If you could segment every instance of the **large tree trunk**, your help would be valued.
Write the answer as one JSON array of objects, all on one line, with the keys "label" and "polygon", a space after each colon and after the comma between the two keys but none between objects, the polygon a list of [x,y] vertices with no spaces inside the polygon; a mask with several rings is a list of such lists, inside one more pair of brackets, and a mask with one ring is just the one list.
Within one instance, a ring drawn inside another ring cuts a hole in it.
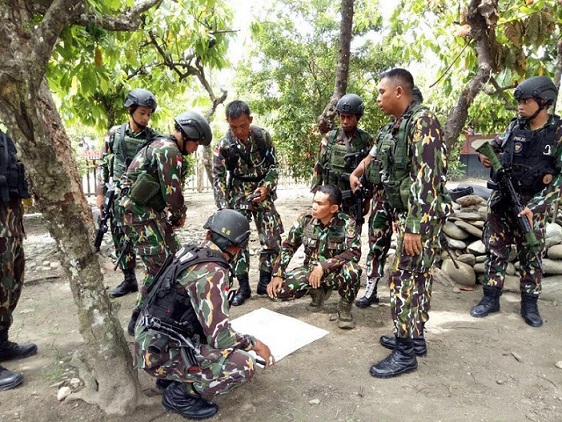
[{"label": "large tree trunk", "polygon": [[27,2],[14,0],[0,3],[0,47],[2,60],[0,60],[0,118],[17,144],[19,153],[30,177],[33,197],[48,223],[48,229],[62,252],[64,268],[79,312],[80,331],[84,339],[83,360],[89,373],[80,373],[88,387],[79,393],[79,397],[89,402],[96,403],[107,413],[121,415],[132,412],[141,396],[139,385],[122,328],[112,312],[112,307],[104,288],[100,267],[92,246],[93,227],[91,213],[83,192],[68,138],[45,79],[45,70],[54,45],[67,19],[83,4],[80,0],[53,0],[41,23],[37,24]]},{"label": "large tree trunk", "polygon": [[498,0],[471,0],[467,16],[467,21],[471,27],[470,37],[474,40],[476,52],[478,59],[478,70],[472,79],[466,86],[462,92],[456,104],[449,114],[444,131],[445,141],[449,154],[450,154],[464,127],[468,116],[468,110],[475,98],[489,80],[492,74],[493,68],[493,49],[495,42],[495,20],[497,17]]},{"label": "large tree trunk", "polygon": [[352,34],[354,7],[354,0],[342,0],[341,7],[341,20],[339,44],[339,55],[333,94],[322,114],[318,117],[317,121],[320,133],[324,134],[332,129],[334,120],[336,115],[336,105],[338,100],[346,93],[348,82],[350,54],[350,46],[352,38]]}]

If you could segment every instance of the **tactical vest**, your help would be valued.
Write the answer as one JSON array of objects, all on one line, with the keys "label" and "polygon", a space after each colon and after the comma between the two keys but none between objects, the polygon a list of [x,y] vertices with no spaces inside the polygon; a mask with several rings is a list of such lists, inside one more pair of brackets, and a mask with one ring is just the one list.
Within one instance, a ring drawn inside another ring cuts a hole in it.
[{"label": "tactical vest", "polygon": [[[381,135],[376,142],[376,153],[372,160],[367,167],[364,173],[368,184],[373,187],[379,185],[381,182],[381,174],[383,167],[379,154],[381,141],[383,140]],[[389,123],[380,130],[381,134],[385,134],[391,131],[393,124]]]},{"label": "tactical vest", "polygon": [[115,128],[113,144],[110,151],[113,153],[113,173],[112,175],[114,182],[119,182],[122,175],[127,169],[136,154],[142,147],[146,140],[152,138],[155,134],[151,129],[147,128],[143,129],[142,134],[146,134],[146,136],[138,137],[132,137],[126,134],[127,123],[119,126]]},{"label": "tactical vest", "polygon": [[368,154],[370,147],[370,135],[357,127],[354,138],[347,144],[343,144],[335,143],[342,129],[336,128],[327,135],[328,142],[326,155],[327,159],[326,163],[328,174],[327,180],[324,184],[333,184],[343,189],[349,189],[349,174],[355,170],[357,164]]},{"label": "tactical vest", "polygon": [[[262,158],[261,163],[255,166],[251,159],[250,153],[244,153],[236,146],[236,142],[233,138],[232,133],[229,129],[226,136],[228,145],[224,153],[226,169],[234,178],[246,181],[255,182],[261,181],[265,176],[271,165],[275,164],[275,160],[271,152],[272,148],[272,143],[270,137],[263,129],[251,125],[251,135],[256,142],[258,150]],[[247,166],[251,168],[263,167],[261,175],[257,177],[238,174],[236,171],[237,166],[240,159],[243,159]]]},{"label": "tactical vest", "polygon": [[556,131],[562,124],[559,117],[555,115],[554,123],[549,125],[543,130],[531,130],[522,128],[516,121],[512,122],[509,128],[509,132],[502,146],[503,154],[499,155],[503,167],[511,170],[511,180],[517,192],[524,196],[531,197],[542,190],[551,183],[554,177],[558,172],[556,156],[558,142],[555,138]]},{"label": "tactical vest", "polygon": [[177,281],[178,277],[182,271],[195,265],[208,262],[214,262],[227,269],[231,268],[220,251],[216,251],[209,248],[192,245],[186,245],[175,254],[169,256],[158,272],[151,287],[148,292],[146,300],[142,310],[143,315],[151,317],[171,326],[180,334],[191,339],[198,335],[200,342],[205,342],[205,334],[194,310],[189,296],[185,289]]},{"label": "tactical vest", "polygon": [[394,125],[389,126],[389,131],[382,136],[379,145],[378,155],[380,156],[382,167],[382,182],[384,187],[385,197],[389,204],[399,212],[403,211],[407,209],[411,183],[409,176],[411,161],[409,152],[410,146],[408,140],[409,123],[416,114],[420,111],[428,109],[420,104],[416,104],[404,114],[401,120],[397,131],[394,130]]},{"label": "tactical vest", "polygon": [[11,138],[0,131],[0,202],[4,203],[8,203],[10,199],[17,198],[21,199],[30,198],[27,181],[25,175],[24,165],[17,159],[15,146]]}]

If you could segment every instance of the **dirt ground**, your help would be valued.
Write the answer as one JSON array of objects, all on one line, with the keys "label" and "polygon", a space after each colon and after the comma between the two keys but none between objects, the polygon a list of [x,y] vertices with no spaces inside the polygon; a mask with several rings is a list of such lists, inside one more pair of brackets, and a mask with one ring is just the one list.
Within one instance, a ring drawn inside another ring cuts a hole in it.
[{"label": "dirt ground", "polygon": [[[259,369],[254,379],[227,395],[215,398],[220,410],[214,421],[423,421],[562,421],[562,370],[555,365],[562,360],[562,315],[558,301],[540,301],[540,309],[545,322],[539,329],[527,326],[519,315],[519,297],[506,292],[501,299],[501,312],[484,319],[471,318],[468,310],[481,298],[481,286],[474,291],[463,291],[435,282],[431,318],[427,325],[428,357],[418,359],[418,371],[393,379],[375,379],[369,375],[369,367],[389,354],[378,342],[379,336],[392,333],[388,293],[385,285],[381,285],[382,303],[365,310],[353,309],[357,327],[349,331],[339,330],[333,316],[338,297],[332,296],[328,303],[330,313],[314,314],[307,311],[308,298],[288,303],[274,303],[265,298],[252,297],[244,306],[231,308],[232,319],[262,306],[330,331],[327,336],[293,353],[268,370]],[[15,321],[11,334],[13,340],[37,342],[39,349],[38,355],[24,360],[4,363],[9,369],[24,373],[25,383],[17,389],[0,392],[0,421],[181,421],[183,417],[165,411],[159,404],[139,408],[135,414],[122,418],[112,418],[105,415],[96,407],[80,401],[57,401],[58,387],[77,374],[69,364],[70,356],[81,344],[75,305],[68,284],[54,268],[53,273],[31,274],[15,314]],[[311,197],[305,188],[279,189],[278,207],[287,230],[298,214],[310,205]],[[188,194],[188,226],[200,228],[214,208],[211,193]],[[133,294],[116,300],[121,322],[126,326],[134,301]],[[105,284],[112,288],[120,282],[120,275],[112,271],[110,258],[104,258]],[[144,373],[138,375],[146,393],[159,401],[153,380]],[[28,228],[28,245],[44,236],[44,226],[31,224]],[[253,286],[258,282],[255,268],[251,274]],[[255,237],[251,245],[258,248]]]}]

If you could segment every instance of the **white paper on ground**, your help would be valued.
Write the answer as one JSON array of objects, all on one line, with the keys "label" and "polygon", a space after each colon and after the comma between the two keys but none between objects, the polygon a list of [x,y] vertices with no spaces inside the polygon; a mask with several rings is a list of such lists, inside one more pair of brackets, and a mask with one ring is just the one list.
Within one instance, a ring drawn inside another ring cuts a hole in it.
[{"label": "white paper on ground", "polygon": [[267,345],[270,349],[277,362],[286,356],[306,345],[325,336],[329,332],[294,318],[263,308],[259,308],[231,321],[232,327],[241,334],[248,334],[255,337]]}]

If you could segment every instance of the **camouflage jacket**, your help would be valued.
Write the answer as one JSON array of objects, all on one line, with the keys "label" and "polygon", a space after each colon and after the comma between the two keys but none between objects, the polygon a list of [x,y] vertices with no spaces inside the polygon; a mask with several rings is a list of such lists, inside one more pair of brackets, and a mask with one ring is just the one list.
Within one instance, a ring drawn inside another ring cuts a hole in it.
[{"label": "camouflage jacket", "polygon": [[[253,126],[247,145],[234,137],[229,130],[226,136],[220,139],[214,151],[213,164],[214,195],[217,208],[248,209],[252,207],[269,207],[276,198],[276,191],[278,180],[278,169],[275,148],[266,130]],[[251,165],[241,156],[238,160],[232,175],[228,175],[227,160],[233,148],[238,149],[241,154],[246,154]],[[268,194],[265,200],[260,203],[250,204],[245,198],[254,192],[257,187],[264,187],[268,189]],[[255,138],[255,131],[260,131],[265,142],[269,157],[263,157]]]},{"label": "camouflage jacket", "polygon": [[0,202],[0,238],[19,237],[24,236],[23,215],[24,211],[23,209],[22,200],[18,198],[12,198],[9,202],[5,203]]},{"label": "camouflage jacket", "polygon": [[351,261],[358,263],[361,256],[361,244],[354,219],[343,212],[338,212],[331,219],[328,225],[324,225],[309,213],[302,214],[291,228],[286,239],[282,245],[282,249],[273,267],[272,275],[284,278],[286,270],[292,257],[300,246],[304,244],[305,255],[304,266],[312,266],[319,263],[322,267],[326,276],[339,270],[347,263]]},{"label": "camouflage jacket", "polygon": [[[407,152],[407,179],[409,179],[409,189],[406,195],[406,209],[402,212],[402,216],[405,220],[405,230],[409,233],[423,233],[426,229],[426,225],[434,225],[436,219],[442,220],[451,213],[451,200],[445,187],[447,170],[446,149],[441,126],[435,115],[426,108],[420,108],[412,117],[406,129]],[[392,126],[384,126],[394,134],[398,131],[404,117],[416,103],[412,103],[404,113],[396,120]],[[396,162],[396,157],[392,157],[392,149],[390,160]]]},{"label": "camouflage jacket", "polygon": [[125,195],[119,204],[142,219],[155,219],[155,212],[150,206],[139,206],[128,197],[126,192],[134,183],[141,174],[146,172],[158,179],[160,186],[160,193],[170,215],[170,220],[182,218],[185,214],[186,208],[183,193],[183,187],[187,173],[187,163],[180,151],[175,140],[171,135],[167,137],[159,137],[140,150],[133,159],[127,171],[121,178],[121,188]]},{"label": "camouflage jacket", "polygon": [[[102,158],[98,171],[97,178],[98,194],[104,194],[107,189],[107,183],[111,182],[118,186],[120,182],[119,178],[123,174],[115,174],[116,158],[115,146],[116,142],[116,137],[120,135],[121,124],[111,128],[107,135]],[[124,136],[138,141],[139,146],[148,139],[155,138],[158,134],[158,132],[146,126],[142,131],[136,133],[131,131],[129,123],[124,123],[125,127]],[[126,157],[131,159],[134,157]]]},{"label": "camouflage jacket", "polygon": [[[344,132],[340,127],[331,131],[324,136],[321,142],[317,161],[314,167],[311,189],[313,192],[319,185],[335,184],[342,189],[349,189],[349,182],[344,183],[339,181],[336,183],[333,177],[337,177],[340,175],[334,175],[326,178],[327,172],[330,168],[330,163],[332,159],[333,145],[345,145]],[[361,129],[357,128],[349,142],[349,152],[362,152],[365,157],[374,143],[370,134]],[[355,169],[351,168],[349,174]]]}]

